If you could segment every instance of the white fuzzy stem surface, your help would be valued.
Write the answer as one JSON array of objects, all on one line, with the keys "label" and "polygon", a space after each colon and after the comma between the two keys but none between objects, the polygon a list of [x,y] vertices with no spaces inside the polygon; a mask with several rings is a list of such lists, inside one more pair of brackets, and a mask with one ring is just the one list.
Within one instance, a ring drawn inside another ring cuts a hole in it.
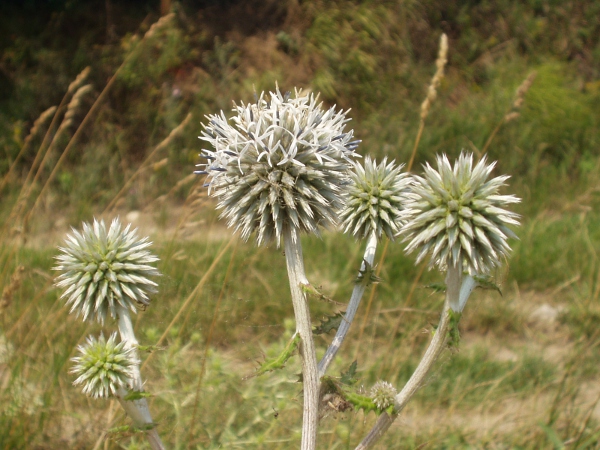
[{"label": "white fuzzy stem surface", "polygon": [[[365,282],[356,283],[353,290],[346,312],[338,329],[335,336],[318,366],[319,372],[319,378],[323,376],[327,372],[328,368],[339,350],[349,330],[359,306],[363,295],[369,281],[365,280]],[[373,231],[369,237],[365,251],[360,271],[365,273],[368,264],[372,268],[373,264],[378,242],[376,233]]]},{"label": "white fuzzy stem surface", "polygon": [[301,348],[304,397],[301,450],[312,450],[316,449],[318,422],[319,390],[319,381],[316,354],[312,331],[309,308],[306,296],[302,286],[308,284],[305,274],[301,244],[297,230],[289,226],[285,226],[283,232],[284,245],[287,268],[296,323],[296,329],[301,339]]},{"label": "white fuzzy stem surface", "polygon": [[457,303],[460,293],[462,273],[462,268],[458,267],[449,267],[446,276],[446,298],[438,327],[421,361],[411,377],[400,393],[396,395],[395,412],[391,415],[383,413],[369,433],[356,448],[356,450],[365,450],[371,448],[377,441],[389,428],[393,422],[419,388],[423,385],[426,377],[443,350],[446,342],[450,319],[450,304]]},{"label": "white fuzzy stem surface", "polygon": [[[134,400],[123,400],[128,391],[120,389],[117,394],[118,400],[126,412],[132,419],[137,427],[143,429],[149,426],[154,426],[146,398],[142,398]],[[121,338],[125,343],[126,347],[134,348],[134,358],[139,361],[139,355],[137,350],[138,342],[135,336],[133,326],[129,312],[126,308],[119,307],[118,312],[118,327]],[[156,430],[152,428],[146,431],[146,435],[153,450],[166,450]],[[143,391],[143,384],[139,364],[133,368],[133,376],[131,380],[133,391]]]}]

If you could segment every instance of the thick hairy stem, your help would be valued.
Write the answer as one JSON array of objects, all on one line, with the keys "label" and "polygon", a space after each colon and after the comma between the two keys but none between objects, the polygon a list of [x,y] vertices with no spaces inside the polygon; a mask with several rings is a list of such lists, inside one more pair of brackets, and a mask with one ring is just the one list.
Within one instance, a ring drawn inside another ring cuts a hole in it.
[{"label": "thick hairy stem", "polygon": [[[141,398],[133,400],[126,400],[123,398],[129,393],[121,388],[117,394],[117,398],[124,409],[134,422],[136,427],[143,429],[148,428],[146,435],[153,450],[164,450],[165,448],[157,432],[154,428],[154,423],[151,416],[146,398]],[[134,349],[134,356],[139,362],[139,355],[137,349],[138,342],[135,336],[129,311],[119,306],[118,313],[118,325],[119,331],[122,341],[126,342],[126,346]],[[133,391],[143,391],[143,383],[139,365],[136,365],[133,370],[132,385]]]},{"label": "thick hairy stem", "polygon": [[387,430],[415,393],[422,385],[431,368],[438,358],[445,346],[450,319],[450,304],[457,303],[460,293],[462,273],[462,268],[460,267],[449,267],[446,276],[446,298],[438,327],[427,350],[417,368],[407,383],[402,390],[396,397],[395,408],[395,412],[391,415],[383,413],[369,433],[356,448],[356,450],[363,450],[371,448],[376,442]]},{"label": "thick hairy stem", "polygon": [[301,339],[301,350],[303,374],[304,400],[301,450],[316,450],[316,443],[318,423],[319,389],[319,381],[315,348],[308,304],[302,285],[308,285],[305,273],[300,239],[296,229],[286,226],[283,231],[285,255],[293,305],[296,322],[296,329]]},{"label": "thick hairy stem", "polygon": [[[348,332],[358,308],[368,282],[365,278],[364,282],[357,282],[354,287],[352,295],[345,314],[333,340],[319,364],[319,378],[325,375],[329,366],[333,360],[345,338]],[[372,268],[377,247],[377,237],[374,230],[368,240],[360,271],[367,277],[369,276],[369,269]]]}]

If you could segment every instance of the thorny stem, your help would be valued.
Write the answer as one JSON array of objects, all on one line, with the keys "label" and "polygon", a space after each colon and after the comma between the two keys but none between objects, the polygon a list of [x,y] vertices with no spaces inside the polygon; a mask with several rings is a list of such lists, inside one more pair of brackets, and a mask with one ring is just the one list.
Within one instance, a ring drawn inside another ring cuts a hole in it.
[{"label": "thorny stem", "polygon": [[438,327],[427,350],[417,368],[402,390],[396,397],[394,413],[390,415],[384,412],[369,433],[356,448],[356,450],[365,450],[371,448],[377,441],[387,430],[419,388],[423,385],[423,382],[444,348],[450,321],[450,304],[456,302],[459,297],[461,284],[462,272],[462,267],[460,266],[449,267],[446,276],[446,298]]},{"label": "thorny stem", "polygon": [[305,275],[301,244],[297,230],[291,226],[286,225],[283,230],[283,234],[286,262],[296,323],[296,329],[301,339],[302,372],[303,376],[304,399],[301,450],[312,450],[316,449],[317,430],[318,426],[319,382],[316,354],[308,304],[302,285],[307,285],[308,281]]},{"label": "thorny stem", "polygon": [[[125,400],[124,397],[129,393],[123,389],[120,389],[117,394],[117,398],[124,409],[134,422],[137,427],[144,428],[149,426],[153,428],[146,431],[146,435],[150,443],[153,450],[164,450],[165,448],[155,428],[153,427],[154,423],[152,419],[146,398],[142,398],[134,400]],[[118,327],[121,338],[125,343],[126,347],[133,348],[134,354],[134,358],[139,361],[139,355],[137,350],[138,342],[135,336],[130,315],[128,310],[122,307],[118,307],[117,311],[118,317]],[[134,367],[133,373],[132,384],[133,391],[143,391],[143,384],[139,364]]]},{"label": "thorny stem", "polygon": [[[365,283],[361,282],[355,284],[352,295],[345,314],[335,336],[318,366],[319,372],[319,378],[323,376],[326,372],[342,344],[348,332],[358,308],[368,282],[365,279]],[[367,242],[362,264],[360,269],[362,273],[368,272],[368,266],[372,268],[377,247],[377,239],[376,232],[373,230]]]}]

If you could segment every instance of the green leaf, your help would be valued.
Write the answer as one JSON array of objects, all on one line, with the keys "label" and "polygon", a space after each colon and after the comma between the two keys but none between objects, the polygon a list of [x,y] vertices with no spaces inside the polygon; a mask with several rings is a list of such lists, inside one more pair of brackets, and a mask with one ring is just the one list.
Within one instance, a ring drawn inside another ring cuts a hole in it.
[{"label": "green leaf", "polygon": [[364,265],[364,269],[360,269],[357,277],[355,281],[356,284],[360,284],[365,286],[365,287],[371,284],[376,284],[381,282],[381,278],[375,274],[375,267],[370,265],[366,260],[363,260]]},{"label": "green leaf", "polygon": [[347,371],[345,372],[341,372],[341,377],[340,382],[345,385],[351,386],[357,383],[358,379],[356,376],[357,366],[357,361],[355,360],[349,367]]},{"label": "green leaf", "polygon": [[499,286],[494,282],[491,276],[487,275],[478,275],[472,277],[476,282],[478,287],[487,290],[494,290],[498,292],[502,297],[502,293]]},{"label": "green leaf", "polygon": [[123,400],[127,401],[131,401],[138,400],[143,398],[147,398],[152,396],[153,395],[149,393],[144,391],[129,391],[123,398]]},{"label": "green leaf", "polygon": [[331,316],[326,316],[326,320],[322,320],[320,325],[316,327],[313,331],[314,336],[315,335],[328,334],[330,331],[338,329],[345,314],[340,312],[335,314]]},{"label": "green leaf", "polygon": [[447,332],[448,340],[448,348],[458,349],[459,345],[460,338],[460,334],[458,325],[462,314],[454,311],[450,309],[448,312],[450,320],[449,321],[449,327]]},{"label": "green leaf", "polygon": [[285,347],[281,354],[276,357],[272,359],[267,359],[258,369],[255,374],[244,378],[246,379],[250,378],[254,376],[259,376],[272,371],[280,369],[284,367],[286,362],[292,357],[300,342],[300,335],[296,334]]},{"label": "green leaf", "polygon": [[340,304],[321,292],[321,287],[317,288],[310,284],[301,284],[301,287],[304,293],[309,296],[315,297],[317,300],[329,303]]},{"label": "green leaf", "polygon": [[426,288],[432,289],[433,291],[433,293],[438,293],[447,291],[446,290],[446,284],[444,283],[433,283],[423,286]]}]

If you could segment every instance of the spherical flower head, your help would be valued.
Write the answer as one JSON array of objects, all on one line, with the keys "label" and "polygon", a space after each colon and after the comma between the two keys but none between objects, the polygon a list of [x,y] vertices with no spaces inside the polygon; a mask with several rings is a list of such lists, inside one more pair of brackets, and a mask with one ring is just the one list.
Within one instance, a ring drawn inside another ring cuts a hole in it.
[{"label": "spherical flower head", "polygon": [[117,334],[113,333],[107,341],[102,333],[98,339],[89,336],[86,343],[77,347],[80,355],[71,359],[75,364],[70,372],[76,375],[77,379],[72,383],[76,386],[82,385],[84,394],[94,398],[106,398],[116,394],[119,388],[129,388],[134,368],[140,363],[134,356],[135,348],[126,346],[124,341],[117,343]]},{"label": "spherical flower head", "polygon": [[382,411],[394,404],[397,392],[395,388],[388,382],[380,380],[374,384],[371,390],[371,397],[378,409]]},{"label": "spherical flower head", "polygon": [[416,176],[407,210],[409,219],[400,232],[405,236],[403,241],[409,241],[406,249],[409,253],[418,249],[417,263],[421,261],[427,254],[431,255],[430,266],[435,265],[444,271],[448,266],[461,267],[471,275],[487,273],[491,268],[499,265],[503,257],[507,256],[511,249],[507,243],[507,239],[517,237],[506,225],[518,225],[518,214],[504,209],[506,205],[520,202],[520,199],[512,195],[498,195],[499,188],[504,185],[509,176],[501,176],[488,179],[496,163],[487,164],[485,156],[473,167],[473,155],[463,152],[452,168],[446,155],[437,156],[437,171],[428,164],[424,167],[424,177]]},{"label": "spherical flower head", "polygon": [[221,217],[228,219],[228,226],[240,231],[245,241],[255,231],[258,245],[275,241],[280,244],[283,227],[288,226],[297,230],[318,234],[318,227],[336,223],[336,213],[343,204],[342,188],[348,181],[348,172],[359,141],[353,140],[353,131],[344,132],[345,125],[349,120],[344,112],[336,112],[335,106],[325,111],[314,95],[303,95],[297,90],[293,99],[289,94],[282,95],[278,90],[267,97],[263,92],[254,104],[234,105],[234,116],[229,122],[222,111],[220,115],[210,115],[200,138],[210,143],[214,151],[204,149],[201,156],[209,160],[198,173],[206,173],[209,192],[218,199],[217,208],[223,210]]},{"label": "spherical flower head", "polygon": [[103,221],[94,220],[93,226],[84,222],[82,232],[73,229],[73,235],[68,235],[64,247],[59,247],[61,254],[56,257],[57,265],[53,268],[63,273],[57,277],[55,285],[64,290],[61,298],[67,298],[66,304],[71,306],[70,313],[76,311],[78,315],[82,315],[84,320],[96,320],[103,324],[109,312],[112,318],[117,316],[117,306],[135,312],[136,308],[144,308],[150,304],[148,294],[155,293],[157,284],[147,277],[160,275],[157,269],[151,265],[159,259],[147,250],[151,243],[148,238],[138,239],[136,230],[130,231],[130,224],[122,231],[119,219],[114,219],[108,232]]},{"label": "spherical flower head", "polygon": [[351,232],[357,238],[367,237],[374,231],[379,240],[384,232],[392,241],[402,225],[403,212],[407,199],[406,195],[411,181],[410,176],[406,173],[401,173],[402,165],[396,166],[393,160],[388,165],[386,157],[378,166],[370,157],[366,157],[364,166],[356,161],[350,173],[350,183],[347,189],[345,205],[340,215],[340,220],[345,233]]}]

